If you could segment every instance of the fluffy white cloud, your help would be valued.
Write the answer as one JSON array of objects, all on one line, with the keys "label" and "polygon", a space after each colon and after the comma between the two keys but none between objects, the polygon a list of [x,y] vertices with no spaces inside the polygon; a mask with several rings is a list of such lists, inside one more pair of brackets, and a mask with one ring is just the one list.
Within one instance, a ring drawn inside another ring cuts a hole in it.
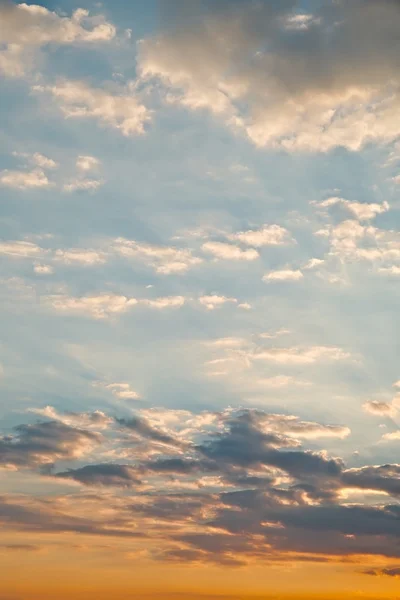
[{"label": "fluffy white cloud", "polygon": [[112,383],[110,384],[106,384],[102,386],[106,389],[110,390],[114,396],[120,399],[127,400],[140,400],[140,395],[130,387],[130,384],[126,383]]},{"label": "fluffy white cloud", "polygon": [[39,275],[48,275],[53,273],[54,271],[53,266],[49,265],[37,263],[34,266],[34,272]]},{"label": "fluffy white cloud", "polygon": [[65,250],[59,249],[55,251],[54,255],[54,259],[65,264],[80,264],[88,266],[103,263],[105,262],[107,257],[105,253],[100,251],[88,249],[70,248],[72,249]]},{"label": "fluffy white cloud", "polygon": [[178,308],[182,307],[185,303],[185,298],[182,296],[172,296],[168,297],[162,297],[154,299],[146,299],[139,301],[143,304],[151,308],[161,309],[168,308]]},{"label": "fluffy white cloud", "polygon": [[45,297],[43,301],[57,311],[68,313],[85,315],[97,319],[103,319],[126,312],[138,303],[137,299],[113,294],[101,294],[99,295],[91,295],[79,297],[75,297],[64,295],[56,295]]},{"label": "fluffy white cloud", "polygon": [[42,169],[38,168],[31,171],[11,170],[4,170],[0,172],[0,184],[5,186],[22,190],[27,189],[34,189],[50,187],[52,184]]},{"label": "fluffy white cloud", "polygon": [[363,404],[363,409],[367,412],[371,414],[376,416],[380,416],[393,417],[397,411],[395,406],[391,403],[384,402],[380,401],[373,400],[367,402]]},{"label": "fluffy white cloud", "polygon": [[264,360],[281,364],[312,364],[321,361],[332,361],[347,360],[352,356],[341,348],[328,346],[312,346],[310,347],[273,348],[261,349],[252,354],[253,359]]},{"label": "fluffy white cloud", "polygon": [[207,109],[234,129],[242,129],[257,146],[280,146],[292,151],[327,151],[336,146],[344,146],[351,150],[358,150],[369,141],[386,142],[396,139],[400,132],[399,110],[400,90],[397,32],[400,25],[400,17],[396,1],[371,2],[355,1],[330,3],[328,11],[324,2],[319,13],[299,15],[292,11],[293,3],[227,3],[219,10],[197,13],[195,3],[193,19],[187,12],[185,25],[151,39],[142,41],[139,48],[139,69],[143,79],[157,78],[165,86],[165,99],[194,110]]},{"label": "fluffy white cloud", "polygon": [[280,270],[272,271],[264,275],[262,279],[266,282],[289,281],[300,281],[303,277],[303,273],[299,270],[284,269]]},{"label": "fluffy white cloud", "polygon": [[132,258],[141,260],[153,267],[157,273],[164,274],[184,273],[192,267],[201,263],[203,259],[193,256],[191,250],[165,246],[152,245],[144,243],[140,243],[133,240],[128,240],[124,238],[117,238],[112,245],[112,250],[118,254],[128,259]]},{"label": "fluffy white cloud", "polygon": [[66,192],[85,191],[90,191],[94,192],[104,184],[104,180],[84,179],[77,179],[64,184],[63,188]]},{"label": "fluffy white cloud", "polygon": [[76,161],[76,166],[78,170],[83,171],[90,171],[96,169],[100,165],[100,161],[96,158],[92,156],[84,155],[79,155]]},{"label": "fluffy white cloud", "polygon": [[34,85],[33,91],[51,94],[59,104],[62,112],[66,118],[92,118],[98,120],[104,125],[118,130],[125,136],[143,134],[145,125],[150,119],[150,112],[136,97],[133,86],[129,86],[119,91],[112,92],[105,89],[94,88],[82,81],[61,80],[53,86]]},{"label": "fluffy white cloud", "polygon": [[237,303],[237,299],[223,296],[215,295],[206,295],[199,298],[200,304],[209,310],[213,310],[227,303]]},{"label": "fluffy white cloud", "polygon": [[31,242],[25,241],[11,241],[7,242],[0,242],[0,254],[6,255],[11,257],[22,258],[26,258],[37,257],[41,256],[45,253],[44,249],[35,244]]},{"label": "fluffy white cloud", "polygon": [[317,204],[319,206],[324,208],[339,204],[343,206],[356,217],[356,218],[361,221],[374,219],[377,215],[388,211],[390,207],[386,201],[381,204],[373,203],[362,203],[348,200],[338,197],[332,197]]},{"label": "fluffy white cloud", "polygon": [[62,16],[39,5],[22,3],[2,2],[0,6],[0,42],[2,46],[0,53],[0,74],[11,77],[21,77],[32,63],[32,50],[50,44],[60,45],[81,43],[90,44],[110,41],[116,36],[116,28],[101,15],[91,17],[86,9],[79,8],[73,12],[72,17]]},{"label": "fluffy white cloud", "polygon": [[249,230],[229,235],[228,238],[232,240],[236,240],[250,246],[259,247],[273,245],[281,245],[289,243],[293,241],[288,230],[278,225],[275,224],[271,225],[265,225],[257,230]]},{"label": "fluffy white cloud", "polygon": [[251,249],[243,250],[237,246],[221,242],[210,242],[203,243],[202,250],[207,253],[211,254],[218,259],[227,260],[238,260],[251,261],[256,259],[260,256],[256,249]]}]

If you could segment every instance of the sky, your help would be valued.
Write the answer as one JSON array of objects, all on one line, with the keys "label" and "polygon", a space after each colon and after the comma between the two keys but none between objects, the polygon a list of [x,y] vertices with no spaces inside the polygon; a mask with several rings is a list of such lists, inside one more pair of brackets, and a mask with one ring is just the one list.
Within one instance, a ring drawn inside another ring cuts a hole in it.
[{"label": "sky", "polygon": [[38,3],[0,2],[0,305],[0,525],[1,600],[275,600],[392,599],[400,595],[400,384],[399,357],[400,207],[400,3],[396,0],[125,0],[51,0]]}]

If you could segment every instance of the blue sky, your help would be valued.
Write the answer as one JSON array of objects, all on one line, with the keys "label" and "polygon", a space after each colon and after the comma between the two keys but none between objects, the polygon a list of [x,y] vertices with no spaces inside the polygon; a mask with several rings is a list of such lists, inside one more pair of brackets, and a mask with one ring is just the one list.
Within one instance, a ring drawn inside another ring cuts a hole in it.
[{"label": "blue sky", "polygon": [[[399,173],[397,56],[388,43],[400,18],[396,3],[355,2],[352,9],[346,2],[222,3],[124,3],[51,2],[1,5],[5,25],[0,28],[1,126],[0,141],[0,269],[2,316],[0,353],[2,398],[0,405],[5,473],[0,482],[3,494],[72,494],[77,489],[57,475],[71,468],[127,462],[132,469],[138,458],[124,455],[119,420],[144,419],[168,436],[191,418],[219,419],[223,432],[233,431],[243,415],[252,415],[264,432],[266,415],[280,415],[279,427],[267,420],[272,433],[291,437],[290,422],[305,423],[308,434],[295,440],[300,451],[343,461],[349,470],[396,463],[399,440],[398,310],[400,266]],[[8,460],[8,440],[26,447],[19,426],[32,427],[39,421],[83,429],[89,414],[101,414],[113,445],[90,453],[32,450],[35,460]],[[360,507],[398,500],[377,486],[356,494]],[[149,445],[138,456],[170,455],[171,451]],[[229,491],[243,489],[220,475],[219,486]],[[361,37],[361,29],[369,34],[369,46]],[[213,436],[206,426],[197,433]],[[184,484],[177,473],[174,487]]]}]

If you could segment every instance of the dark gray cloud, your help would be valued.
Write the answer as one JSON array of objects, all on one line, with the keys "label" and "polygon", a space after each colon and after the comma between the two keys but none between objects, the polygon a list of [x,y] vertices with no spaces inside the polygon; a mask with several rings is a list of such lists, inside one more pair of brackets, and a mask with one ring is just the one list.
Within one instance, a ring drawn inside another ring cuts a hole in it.
[{"label": "dark gray cloud", "polygon": [[181,446],[182,442],[176,438],[152,426],[146,418],[136,416],[129,419],[119,418],[116,419],[117,423],[123,428],[128,430],[139,437],[148,439],[152,441],[171,446]]},{"label": "dark gray cloud", "polygon": [[134,485],[138,486],[141,482],[137,475],[137,470],[133,467],[128,465],[114,464],[94,464],[75,469],[70,469],[66,471],[55,474],[55,477],[74,480],[87,485],[95,485],[125,487],[130,487]]},{"label": "dark gray cloud", "polygon": [[21,467],[50,464],[57,460],[66,460],[75,459],[93,447],[101,443],[102,437],[97,433],[77,428],[55,421],[50,421],[31,424],[25,424],[15,427],[13,435],[3,436],[0,440],[0,464]]}]

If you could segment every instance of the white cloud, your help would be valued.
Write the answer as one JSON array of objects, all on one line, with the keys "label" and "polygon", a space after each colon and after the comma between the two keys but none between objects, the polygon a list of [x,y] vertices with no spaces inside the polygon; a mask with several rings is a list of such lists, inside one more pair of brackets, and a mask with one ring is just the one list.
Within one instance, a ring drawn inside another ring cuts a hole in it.
[{"label": "white cloud", "polygon": [[236,233],[228,236],[228,239],[232,240],[236,240],[250,246],[261,247],[271,245],[281,245],[289,243],[293,241],[288,230],[278,225],[275,224],[271,225],[265,225],[261,228],[257,230],[250,230]]},{"label": "white cloud", "polygon": [[49,304],[56,311],[74,314],[74,313],[88,316],[95,319],[103,319],[126,312],[138,303],[137,299],[113,294],[101,294],[97,295],[91,295],[80,297],[75,297],[64,295],[58,295],[48,296],[44,298],[45,304]]},{"label": "white cloud", "polygon": [[237,303],[237,299],[223,296],[215,295],[207,295],[199,298],[199,301],[201,305],[206,307],[209,310],[213,310],[227,303]]},{"label": "white cloud", "polygon": [[49,265],[37,263],[35,264],[34,265],[34,271],[36,274],[43,275],[48,275],[53,273],[54,271],[53,267]]},{"label": "white cloud", "polygon": [[250,304],[246,302],[244,303],[237,304],[239,309],[247,310],[251,310],[252,308],[251,304]]},{"label": "white cloud", "polygon": [[58,163],[52,159],[45,156],[37,152],[32,155],[31,159],[37,166],[42,168],[43,169],[54,169],[59,167]]},{"label": "white cloud", "polygon": [[86,172],[92,170],[97,169],[100,164],[100,161],[96,158],[92,156],[86,155],[79,155],[76,161],[76,166],[78,170]]},{"label": "white cloud", "polygon": [[388,211],[390,207],[386,201],[381,204],[373,203],[363,203],[352,201],[350,201],[340,197],[331,197],[319,203],[318,206],[324,208],[339,204],[343,206],[356,217],[359,221],[370,220],[378,215]]},{"label": "white cloud", "polygon": [[219,10],[202,13],[193,5],[194,17],[185,21],[185,26],[141,42],[139,49],[139,71],[143,79],[157,79],[164,87],[165,99],[193,110],[207,109],[233,129],[244,131],[257,146],[282,147],[291,151],[327,151],[339,145],[355,151],[369,142],[385,143],[396,139],[400,133],[399,109],[400,89],[398,78],[398,45],[396,34],[400,26],[400,16],[396,2],[369,2],[355,0],[351,2],[334,2],[313,14],[294,14],[288,3],[244,3],[240,6],[228,2]]},{"label": "white cloud", "polygon": [[281,364],[311,364],[322,361],[331,361],[348,360],[351,356],[349,353],[338,347],[322,346],[313,346],[309,347],[274,348],[264,349],[259,349],[251,356],[255,359],[264,360]]},{"label": "white cloud", "polygon": [[0,254],[6,255],[11,257],[22,258],[26,258],[37,257],[41,256],[45,253],[44,249],[35,244],[31,242],[25,241],[11,241],[7,242],[0,242]]},{"label": "white cloud", "polygon": [[67,192],[84,191],[90,191],[94,192],[95,191],[104,184],[104,180],[82,179],[77,179],[63,185],[63,189]]},{"label": "white cloud", "polygon": [[72,249],[65,250],[59,249],[55,251],[54,256],[55,260],[63,263],[68,265],[73,264],[81,264],[87,266],[91,266],[97,264],[104,263],[107,257],[105,253],[100,251],[88,249],[70,248]]},{"label": "white cloud", "polygon": [[380,416],[393,417],[397,412],[396,407],[391,403],[384,402],[380,401],[373,400],[367,402],[363,404],[364,411],[376,416]]},{"label": "white cloud", "polygon": [[161,309],[168,308],[178,308],[182,307],[185,303],[185,298],[182,296],[171,296],[169,297],[162,297],[154,299],[145,299],[140,301],[140,303],[145,305],[151,308]]},{"label": "white cloud", "polygon": [[7,170],[0,171],[0,184],[5,186],[22,190],[31,188],[33,189],[49,187],[54,184],[51,183],[42,169],[38,168],[31,171]]},{"label": "white cloud", "polygon": [[256,259],[259,257],[259,253],[254,249],[243,250],[237,246],[221,242],[207,242],[202,245],[202,250],[207,253],[214,255],[217,259],[228,260],[238,260],[251,261]]},{"label": "white cloud", "polygon": [[47,406],[43,408],[32,408],[27,410],[33,413],[49,419],[59,421],[69,426],[100,430],[106,429],[113,421],[113,419],[101,411],[97,410],[91,413],[77,413],[71,412],[59,413],[53,406]]},{"label": "white cloud", "polygon": [[33,58],[32,54],[34,50],[49,44],[61,45],[70,44],[90,44],[110,41],[116,36],[116,28],[101,15],[91,17],[86,9],[78,8],[71,17],[61,16],[40,5],[22,3],[18,4],[5,2],[0,5],[0,43],[3,47],[0,53],[0,71],[3,75],[11,77],[21,77],[31,65]]},{"label": "white cloud", "polygon": [[120,399],[127,400],[140,400],[140,395],[130,387],[130,384],[126,383],[112,383],[110,384],[103,385],[106,389],[111,390],[112,394],[116,397]]},{"label": "white cloud", "polygon": [[113,93],[104,89],[90,87],[87,83],[80,81],[60,80],[57,84],[50,86],[37,85],[33,87],[34,91],[51,94],[59,104],[62,112],[66,118],[93,118],[98,120],[104,125],[118,130],[125,136],[137,135],[144,133],[144,126],[150,119],[150,114],[146,107],[139,101],[134,92],[133,86],[128,86],[122,90]]},{"label": "white cloud", "polygon": [[309,260],[303,268],[303,269],[310,270],[318,267],[322,265],[326,261],[323,259],[313,258]]},{"label": "white cloud", "polygon": [[303,277],[303,273],[299,270],[283,269],[285,270],[280,270],[272,271],[268,273],[263,276],[262,280],[266,282],[287,281],[300,281]]},{"label": "white cloud", "polygon": [[157,273],[164,274],[184,273],[192,267],[201,263],[203,259],[193,256],[191,250],[165,246],[160,246],[137,242],[133,240],[128,240],[124,238],[119,238],[114,241],[112,248],[113,251],[126,258],[135,258],[143,261],[153,267]]}]

